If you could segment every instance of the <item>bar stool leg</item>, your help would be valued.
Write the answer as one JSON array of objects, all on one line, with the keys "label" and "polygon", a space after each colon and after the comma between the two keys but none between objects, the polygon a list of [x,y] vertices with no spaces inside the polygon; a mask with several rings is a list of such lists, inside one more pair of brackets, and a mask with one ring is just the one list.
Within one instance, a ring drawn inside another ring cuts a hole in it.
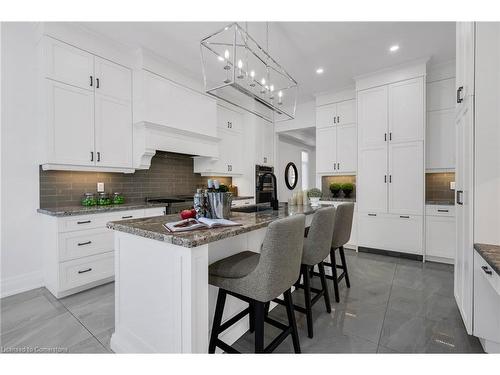
[{"label": "bar stool leg", "polygon": [[335,296],[335,300],[338,304],[339,302],[339,293],[338,280],[336,263],[335,250],[336,249],[331,249],[330,252],[331,261],[332,267],[331,265],[332,271],[332,278],[334,289]]},{"label": "bar stool leg", "polygon": [[318,265],[320,276],[322,288],[324,292],[323,293],[326,309],[328,313],[331,313],[331,307],[330,302],[328,289],[326,281],[325,271],[323,262],[320,262]]},{"label": "bar stool leg", "polygon": [[255,353],[264,353],[264,327],[265,307],[265,303],[256,301],[254,302],[255,308]]},{"label": "bar stool leg", "polygon": [[218,338],[219,330],[221,325],[223,313],[226,297],[226,291],[222,289],[219,289],[214,317],[209,346],[209,353],[215,353],[216,342]]},{"label": "bar stool leg", "polygon": [[306,316],[308,331],[308,337],[313,339],[313,331],[312,310],[311,291],[310,280],[310,276],[309,267],[305,265],[302,265],[302,272],[304,279],[304,292],[305,300]]},{"label": "bar stool leg", "polygon": [[255,303],[253,302],[249,302],[249,329],[250,333],[253,333],[255,330]]},{"label": "bar stool leg", "polygon": [[291,332],[293,342],[294,350],[296,354],[301,353],[300,345],[294,310],[292,296],[290,289],[284,292],[284,299],[286,304],[286,308],[289,324],[292,328],[292,334]]},{"label": "bar stool leg", "polygon": [[346,283],[347,288],[350,288],[350,282],[348,274],[347,265],[343,246],[342,245],[339,249],[340,256]]}]

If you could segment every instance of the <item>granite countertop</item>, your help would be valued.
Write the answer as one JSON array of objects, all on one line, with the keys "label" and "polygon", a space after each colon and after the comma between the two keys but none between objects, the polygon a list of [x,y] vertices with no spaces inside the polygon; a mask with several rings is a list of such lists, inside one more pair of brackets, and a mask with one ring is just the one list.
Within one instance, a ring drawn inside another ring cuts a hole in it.
[{"label": "granite countertop", "polygon": [[86,207],[82,206],[68,206],[64,207],[44,208],[39,208],[37,212],[48,215],[57,217],[72,216],[103,213],[109,212],[129,210],[150,208],[161,207],[165,207],[165,203],[146,203],[143,201],[141,202],[133,202],[116,205]]},{"label": "granite countertop", "polygon": [[262,228],[266,227],[273,221],[293,215],[303,213],[307,215],[313,213],[322,206],[314,207],[309,205],[303,206],[293,206],[289,208],[287,204],[281,204],[278,211],[269,210],[261,211],[254,213],[232,212],[230,220],[243,224],[240,226],[198,230],[188,232],[172,233],[163,227],[163,223],[178,221],[179,215],[170,215],[148,218],[124,220],[111,222],[107,223],[107,227],[111,229],[132,234],[189,248],[195,247],[238,235]]},{"label": "granite countertop", "polygon": [[356,202],[356,198],[349,198],[341,197],[343,198],[329,197],[322,197],[321,196],[320,201],[330,201],[347,202]]},{"label": "granite countertop", "polygon": [[474,244],[474,248],[481,256],[491,267],[499,276],[500,274],[500,245],[483,244],[478,243]]},{"label": "granite countertop", "polygon": [[428,200],[424,203],[427,205],[447,205],[452,206],[456,203],[452,200]]}]

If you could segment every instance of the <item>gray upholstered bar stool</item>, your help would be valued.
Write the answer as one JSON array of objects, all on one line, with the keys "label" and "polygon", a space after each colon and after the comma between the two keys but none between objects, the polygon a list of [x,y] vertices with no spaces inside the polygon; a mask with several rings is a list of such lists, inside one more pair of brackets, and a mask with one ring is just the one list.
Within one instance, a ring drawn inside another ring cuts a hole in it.
[{"label": "gray upholstered bar stool", "polygon": [[[300,279],[295,283],[295,287],[304,289],[305,308],[301,306],[294,305],[295,310],[306,314],[308,333],[308,337],[313,338],[312,306],[323,296],[327,312],[330,313],[331,309],[328,290],[326,282],[323,260],[327,257],[330,250],[336,210],[332,207],[318,209],[314,214],[307,236],[304,241],[301,265],[301,275],[303,279],[303,284],[300,284]],[[312,288],[310,279],[312,271],[316,265],[318,266],[322,289]],[[275,298],[275,302],[282,304],[285,302]],[[316,294],[312,297],[311,292]]]},{"label": "gray upholstered bar stool", "polygon": [[[300,347],[291,294],[291,287],[299,276],[304,237],[305,216],[301,214],[272,222],[268,227],[260,254],[248,251],[242,252],[220,260],[209,266],[209,283],[219,288],[209,347],[209,353],[214,353],[217,346],[228,353],[238,353],[235,349],[218,338],[218,335],[248,314],[250,319],[250,331],[255,331],[255,353],[271,352],[291,333],[295,352],[300,354]],[[265,311],[266,304],[283,293],[287,308],[288,326],[268,317]],[[229,320],[222,324],[223,310],[227,293],[228,294],[249,303],[249,307]],[[282,330],[281,334],[272,341],[268,346],[264,348],[264,321]]]},{"label": "gray upholstered bar stool", "polygon": [[[325,261],[323,265],[331,267],[332,271],[332,276],[326,275],[327,278],[333,280],[333,283],[335,295],[335,299],[337,303],[340,301],[339,296],[339,282],[345,277],[346,285],[350,289],[350,283],[344,251],[344,245],[350,240],[352,226],[354,207],[354,203],[342,203],[337,208],[330,253],[331,264]],[[341,264],[337,265],[335,253],[337,249],[339,252]],[[337,269],[341,269],[342,271],[340,275],[337,274]]]}]

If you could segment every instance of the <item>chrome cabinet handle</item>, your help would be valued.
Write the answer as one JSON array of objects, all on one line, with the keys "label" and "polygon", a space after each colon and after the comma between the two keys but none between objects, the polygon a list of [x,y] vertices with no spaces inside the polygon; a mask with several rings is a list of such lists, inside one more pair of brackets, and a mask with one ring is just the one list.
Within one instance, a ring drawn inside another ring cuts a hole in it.
[{"label": "chrome cabinet handle", "polygon": [[80,274],[92,271],[92,268],[87,268],[89,269],[83,270],[78,271],[79,275]]},{"label": "chrome cabinet handle", "polygon": [[86,242],[78,243],[78,246],[82,246],[91,244],[92,242],[93,241],[88,241]]},{"label": "chrome cabinet handle", "polygon": [[486,266],[483,266],[481,267],[484,272],[489,275],[492,275],[492,271]]}]

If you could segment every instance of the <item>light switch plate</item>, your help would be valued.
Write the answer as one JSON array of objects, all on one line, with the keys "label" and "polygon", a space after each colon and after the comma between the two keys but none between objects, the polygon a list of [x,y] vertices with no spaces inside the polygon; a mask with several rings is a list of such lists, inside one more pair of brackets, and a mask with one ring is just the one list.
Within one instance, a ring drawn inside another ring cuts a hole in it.
[{"label": "light switch plate", "polygon": [[455,181],[451,181],[450,184],[450,188],[451,190],[455,190]]},{"label": "light switch plate", "polygon": [[104,183],[102,182],[98,182],[97,185],[97,192],[102,192],[106,191],[104,189]]}]

